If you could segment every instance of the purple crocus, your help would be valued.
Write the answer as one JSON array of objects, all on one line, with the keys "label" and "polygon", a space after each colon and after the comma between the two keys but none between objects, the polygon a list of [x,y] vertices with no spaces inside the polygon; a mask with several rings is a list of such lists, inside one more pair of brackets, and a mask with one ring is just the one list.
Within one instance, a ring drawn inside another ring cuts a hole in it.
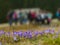
[{"label": "purple crocus", "polygon": [[54,34],[54,30],[51,30],[50,33],[53,34]]},{"label": "purple crocus", "polygon": [[17,41],[17,37],[15,36],[13,36],[14,41]]},{"label": "purple crocus", "polygon": [[28,36],[27,34],[28,38],[32,38],[32,32],[29,32]]},{"label": "purple crocus", "polygon": [[26,33],[25,31],[23,35],[25,36],[23,37],[31,38],[32,36],[32,32],[28,31]]},{"label": "purple crocus", "polygon": [[2,29],[0,32],[0,35],[6,34],[5,33]]},{"label": "purple crocus", "polygon": [[13,32],[13,35],[17,35],[19,33],[17,32]]},{"label": "purple crocus", "polygon": [[35,31],[34,34],[35,38],[39,33],[38,31]]},{"label": "purple crocus", "polygon": [[38,33],[41,35],[43,35],[45,33],[42,31]]},{"label": "purple crocus", "polygon": [[51,30],[45,30],[44,33],[46,33],[46,34],[51,32],[49,31]]},{"label": "purple crocus", "polygon": [[23,35],[25,38],[27,34],[27,32],[24,32]]},{"label": "purple crocus", "polygon": [[23,32],[21,31],[17,33],[19,34],[18,35],[21,37],[23,36]]}]

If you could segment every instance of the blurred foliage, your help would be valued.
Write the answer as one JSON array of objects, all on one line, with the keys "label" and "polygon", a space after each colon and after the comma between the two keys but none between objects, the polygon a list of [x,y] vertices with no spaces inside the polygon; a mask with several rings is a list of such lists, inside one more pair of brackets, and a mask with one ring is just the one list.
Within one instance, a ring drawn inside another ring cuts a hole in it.
[{"label": "blurred foliage", "polygon": [[60,0],[0,0],[0,23],[7,22],[6,16],[9,9],[24,8],[32,8],[37,7],[43,9],[48,10],[54,13],[54,17],[55,17],[55,13],[58,7],[59,9],[60,5]]}]

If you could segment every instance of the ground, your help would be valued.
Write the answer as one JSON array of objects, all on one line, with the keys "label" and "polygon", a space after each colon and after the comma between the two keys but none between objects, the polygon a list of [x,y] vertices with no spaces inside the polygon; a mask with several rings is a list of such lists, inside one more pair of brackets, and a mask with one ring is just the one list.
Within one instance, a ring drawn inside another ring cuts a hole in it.
[{"label": "ground", "polygon": [[[7,32],[10,31],[10,32],[15,31],[28,31],[26,30],[37,31],[35,30],[40,31],[50,29],[52,29],[56,31],[60,30],[60,22],[55,19],[54,21],[53,19],[50,25],[41,25],[43,26],[39,25],[31,25],[33,24],[25,25],[21,25],[17,24],[19,25],[14,25],[10,27],[8,23],[4,24],[0,24],[0,30],[3,30]],[[12,44],[6,44],[9,45],[30,45],[28,44],[32,45],[35,45],[36,42],[33,41],[33,43],[29,42],[28,39],[26,40],[23,41],[23,40],[20,42]],[[38,38],[37,43],[38,43],[40,44],[39,45],[41,45],[40,42],[41,44],[42,43]],[[48,43],[47,45],[49,45]],[[35,41],[36,41],[36,40],[35,39]],[[36,43],[36,45],[37,45],[37,44]],[[45,44],[42,44],[43,45]]]},{"label": "ground", "polygon": [[59,30],[60,26],[60,22],[56,19],[55,19],[53,20],[52,20],[51,24],[47,26],[48,25],[41,25],[43,26],[39,25],[31,25],[33,24],[25,25],[21,25],[17,24],[19,25],[14,25],[10,27],[8,23],[4,24],[0,24],[0,30],[8,31],[12,31],[15,30],[16,31],[25,30],[23,31],[28,30],[39,30],[40,32],[40,30],[53,29],[54,27],[55,30]]}]

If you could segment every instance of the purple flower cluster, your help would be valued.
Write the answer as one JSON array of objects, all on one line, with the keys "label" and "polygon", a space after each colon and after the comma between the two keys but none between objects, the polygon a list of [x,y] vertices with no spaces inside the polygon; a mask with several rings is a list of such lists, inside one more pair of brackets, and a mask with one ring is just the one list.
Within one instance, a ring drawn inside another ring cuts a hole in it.
[{"label": "purple flower cluster", "polygon": [[44,33],[47,34],[47,33],[54,34],[56,32],[53,30],[45,30]]},{"label": "purple flower cluster", "polygon": [[23,37],[30,38],[32,38],[32,32],[30,31],[25,32],[23,33]]},{"label": "purple flower cluster", "polygon": [[6,33],[2,30],[0,30],[0,36],[4,34]]},{"label": "purple flower cluster", "polygon": [[[35,32],[30,31],[22,32],[24,31],[14,32],[13,33],[14,36],[18,35],[21,39],[22,37],[26,38],[30,38],[38,36],[36,35],[41,35],[41,36],[45,34],[55,34],[55,31],[53,30],[46,30],[42,31],[38,32],[40,31],[33,31]],[[4,34],[6,35],[10,35],[12,33],[8,32],[4,32],[3,30],[0,30],[0,36]]]}]

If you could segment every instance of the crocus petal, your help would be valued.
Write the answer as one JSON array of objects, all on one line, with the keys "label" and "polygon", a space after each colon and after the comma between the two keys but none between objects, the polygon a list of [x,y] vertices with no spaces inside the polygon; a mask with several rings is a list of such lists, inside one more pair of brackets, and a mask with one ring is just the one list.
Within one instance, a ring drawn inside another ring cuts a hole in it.
[{"label": "crocus petal", "polygon": [[23,32],[18,32],[18,34],[21,38],[23,36]]}]

